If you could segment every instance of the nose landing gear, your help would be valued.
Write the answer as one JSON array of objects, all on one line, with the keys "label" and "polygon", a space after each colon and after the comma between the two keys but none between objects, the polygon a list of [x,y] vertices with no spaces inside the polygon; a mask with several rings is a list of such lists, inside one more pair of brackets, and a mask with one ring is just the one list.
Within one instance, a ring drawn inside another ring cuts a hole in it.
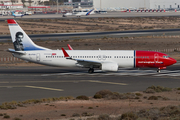
[{"label": "nose landing gear", "polygon": [[158,73],[160,73],[160,70],[165,69],[167,68],[165,67],[159,67],[157,70]]},{"label": "nose landing gear", "polygon": [[88,73],[92,74],[93,72],[94,74],[94,69],[92,68],[91,67],[88,71]]},{"label": "nose landing gear", "polygon": [[160,69],[157,69],[157,72],[160,73]]}]

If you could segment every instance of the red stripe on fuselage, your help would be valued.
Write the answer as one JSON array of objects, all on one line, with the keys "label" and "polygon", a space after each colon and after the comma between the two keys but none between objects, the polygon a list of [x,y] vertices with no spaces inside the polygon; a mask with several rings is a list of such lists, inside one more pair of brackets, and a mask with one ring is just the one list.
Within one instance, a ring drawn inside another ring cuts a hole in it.
[{"label": "red stripe on fuselage", "polygon": [[136,51],[136,58],[135,56],[136,66],[137,68],[144,67],[160,68],[172,65],[172,64],[176,63],[176,59],[175,61],[174,59],[169,57],[170,58],[166,58],[162,56],[169,56],[163,53],[152,51]]}]

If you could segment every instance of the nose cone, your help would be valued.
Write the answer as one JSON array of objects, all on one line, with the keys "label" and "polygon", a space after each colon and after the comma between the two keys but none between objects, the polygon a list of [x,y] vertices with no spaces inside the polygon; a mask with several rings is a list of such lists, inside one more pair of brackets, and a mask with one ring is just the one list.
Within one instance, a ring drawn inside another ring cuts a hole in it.
[{"label": "nose cone", "polygon": [[174,60],[176,59],[170,58],[169,63],[170,61],[170,65],[172,65],[176,63],[178,61]]}]

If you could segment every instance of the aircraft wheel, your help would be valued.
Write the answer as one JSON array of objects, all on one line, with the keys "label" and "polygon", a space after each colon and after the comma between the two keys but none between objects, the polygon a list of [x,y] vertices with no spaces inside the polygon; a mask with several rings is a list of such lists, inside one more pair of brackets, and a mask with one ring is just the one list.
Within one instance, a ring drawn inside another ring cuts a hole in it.
[{"label": "aircraft wheel", "polygon": [[92,68],[91,67],[88,71],[88,73],[92,74],[93,72],[94,74],[94,69]]},{"label": "aircraft wheel", "polygon": [[158,69],[157,72],[160,73],[160,69]]}]

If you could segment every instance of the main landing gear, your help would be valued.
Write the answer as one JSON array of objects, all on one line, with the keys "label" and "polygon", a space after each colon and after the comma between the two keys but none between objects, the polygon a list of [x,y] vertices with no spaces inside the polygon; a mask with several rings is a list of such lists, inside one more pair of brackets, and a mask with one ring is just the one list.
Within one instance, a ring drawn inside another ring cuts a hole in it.
[{"label": "main landing gear", "polygon": [[93,72],[94,74],[94,69],[92,68],[91,67],[88,71],[88,73],[92,74]]}]

